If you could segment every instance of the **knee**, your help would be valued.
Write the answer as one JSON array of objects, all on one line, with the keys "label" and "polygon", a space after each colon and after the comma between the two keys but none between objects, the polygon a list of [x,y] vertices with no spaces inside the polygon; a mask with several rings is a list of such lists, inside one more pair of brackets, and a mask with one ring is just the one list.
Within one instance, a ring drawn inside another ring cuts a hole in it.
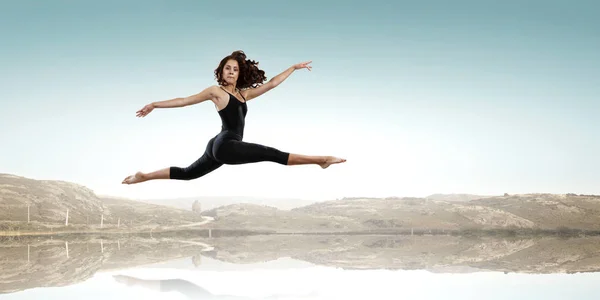
[{"label": "knee", "polygon": [[195,178],[190,167],[183,168],[174,166],[170,168],[170,179],[179,180],[190,180],[195,179]]}]

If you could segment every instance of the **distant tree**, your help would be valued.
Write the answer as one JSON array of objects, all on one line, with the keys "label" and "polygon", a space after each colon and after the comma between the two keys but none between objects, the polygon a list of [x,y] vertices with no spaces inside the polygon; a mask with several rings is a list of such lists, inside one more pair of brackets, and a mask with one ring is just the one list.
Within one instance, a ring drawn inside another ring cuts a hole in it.
[{"label": "distant tree", "polygon": [[192,207],[192,211],[198,213],[198,214],[201,213],[201,205],[197,199],[193,204]]}]

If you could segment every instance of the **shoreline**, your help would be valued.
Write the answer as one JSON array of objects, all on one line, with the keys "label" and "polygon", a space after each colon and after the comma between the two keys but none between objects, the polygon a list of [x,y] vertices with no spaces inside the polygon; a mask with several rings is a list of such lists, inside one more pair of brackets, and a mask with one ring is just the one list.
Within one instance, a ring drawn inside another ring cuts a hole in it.
[{"label": "shoreline", "polygon": [[0,231],[0,238],[47,236],[78,236],[85,235],[89,236],[104,235],[161,235],[199,237],[249,236],[264,235],[278,235],[287,236],[291,235],[314,236],[329,236],[333,235],[346,236],[371,236],[375,235],[392,236],[451,236],[474,237],[521,237],[544,236],[572,237],[589,236],[600,236],[600,230],[591,230],[571,228],[543,229],[526,228],[522,229],[503,228],[477,229],[458,229],[454,230],[440,229],[420,229],[416,230],[396,229],[328,231],[284,230],[239,229],[233,228],[188,228],[158,228],[122,229],[61,230],[27,231],[29,230]]}]

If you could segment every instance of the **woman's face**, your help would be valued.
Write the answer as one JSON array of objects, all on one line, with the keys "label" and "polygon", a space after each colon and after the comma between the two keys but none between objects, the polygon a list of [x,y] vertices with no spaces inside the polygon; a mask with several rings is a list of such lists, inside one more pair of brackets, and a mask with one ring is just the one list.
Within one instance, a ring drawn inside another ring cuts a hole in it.
[{"label": "woman's face", "polygon": [[239,66],[237,61],[233,59],[229,59],[226,63],[223,68],[222,77],[225,82],[229,85],[235,85],[239,76]]}]

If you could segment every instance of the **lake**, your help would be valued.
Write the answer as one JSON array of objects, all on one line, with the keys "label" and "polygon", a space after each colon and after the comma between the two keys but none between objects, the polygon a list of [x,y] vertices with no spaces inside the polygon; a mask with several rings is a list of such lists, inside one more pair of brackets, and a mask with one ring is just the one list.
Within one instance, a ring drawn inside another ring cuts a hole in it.
[{"label": "lake", "polygon": [[0,251],[2,274],[0,278],[0,299],[125,299],[130,296],[142,299],[468,299],[599,299],[598,291],[600,256],[597,238],[576,238],[564,239],[549,237],[513,238],[430,236],[263,236],[208,238],[179,238],[167,235],[159,237],[135,236],[106,237],[22,238],[2,241]]}]

